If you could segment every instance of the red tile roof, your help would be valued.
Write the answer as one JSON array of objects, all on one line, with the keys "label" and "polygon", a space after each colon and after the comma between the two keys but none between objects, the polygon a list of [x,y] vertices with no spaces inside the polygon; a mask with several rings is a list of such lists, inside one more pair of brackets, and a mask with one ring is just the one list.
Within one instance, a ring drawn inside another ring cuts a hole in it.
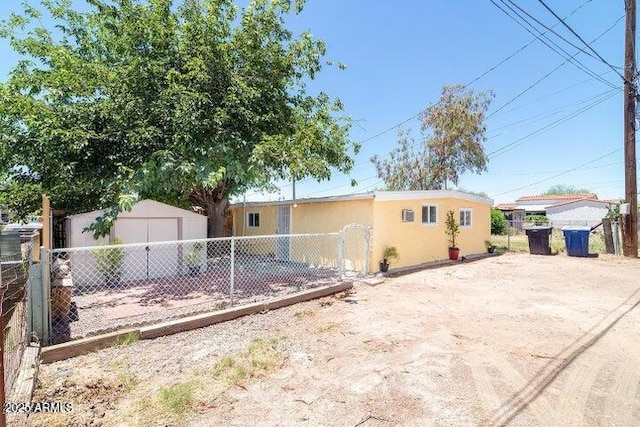
[{"label": "red tile roof", "polygon": [[544,202],[549,201],[570,201],[586,199],[589,200],[598,200],[596,193],[575,193],[573,194],[551,195],[543,195],[523,196],[517,199],[516,202],[517,203],[528,201]]}]

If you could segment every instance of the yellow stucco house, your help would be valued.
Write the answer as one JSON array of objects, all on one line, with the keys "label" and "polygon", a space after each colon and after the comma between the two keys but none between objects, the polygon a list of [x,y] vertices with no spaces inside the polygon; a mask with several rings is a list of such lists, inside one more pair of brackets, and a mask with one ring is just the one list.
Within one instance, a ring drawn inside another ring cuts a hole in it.
[{"label": "yellow stucco house", "polygon": [[348,224],[360,224],[371,228],[368,259],[368,272],[376,272],[384,249],[387,245],[397,247],[400,258],[392,262],[392,268],[405,267],[448,258],[448,237],[445,232],[445,221],[447,212],[452,209],[461,229],[457,244],[461,255],[477,254],[486,252],[485,242],[491,238],[490,223],[490,211],[493,201],[488,198],[452,190],[431,190],[427,191],[381,191],[352,195],[266,202],[246,202],[231,205],[234,236],[256,236],[338,232]]}]

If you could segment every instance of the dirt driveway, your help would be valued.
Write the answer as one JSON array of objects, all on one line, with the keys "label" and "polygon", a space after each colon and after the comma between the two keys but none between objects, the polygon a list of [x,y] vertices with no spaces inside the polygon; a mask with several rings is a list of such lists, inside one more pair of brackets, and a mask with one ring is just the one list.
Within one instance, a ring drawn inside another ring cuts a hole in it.
[{"label": "dirt driveway", "polygon": [[631,426],[640,424],[640,262],[605,256],[587,259],[509,254],[480,261],[407,275],[374,287],[360,284],[349,294],[326,298],[198,330],[145,342],[132,343],[43,367],[35,399],[74,403],[73,413],[32,417],[32,425],[157,426],[271,425],[290,426],[505,426]]}]

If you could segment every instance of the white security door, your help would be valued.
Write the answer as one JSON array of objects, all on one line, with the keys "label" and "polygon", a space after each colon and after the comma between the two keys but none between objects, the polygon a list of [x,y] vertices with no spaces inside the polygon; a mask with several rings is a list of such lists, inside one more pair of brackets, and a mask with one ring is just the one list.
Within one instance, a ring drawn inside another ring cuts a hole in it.
[{"label": "white security door", "polygon": [[[282,235],[286,235],[290,234],[291,216],[291,205],[278,205],[277,210],[277,234]],[[290,259],[290,250],[291,246],[290,237],[277,237],[276,244],[276,260],[289,261]]]}]

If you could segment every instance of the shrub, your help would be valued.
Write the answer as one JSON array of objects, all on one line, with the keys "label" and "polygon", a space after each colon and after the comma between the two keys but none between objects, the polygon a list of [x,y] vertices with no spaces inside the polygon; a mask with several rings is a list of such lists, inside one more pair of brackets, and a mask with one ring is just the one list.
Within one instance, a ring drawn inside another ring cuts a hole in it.
[{"label": "shrub", "polygon": [[124,261],[126,254],[123,248],[115,246],[122,244],[122,240],[120,238],[116,238],[107,246],[102,246],[91,251],[96,263],[96,269],[104,276],[108,283],[114,282],[118,282],[122,273]]},{"label": "shrub", "polygon": [[544,215],[526,215],[525,218],[525,222],[532,223],[536,226],[547,225],[548,223],[548,218]]},{"label": "shrub", "polygon": [[500,210],[493,208],[491,210],[491,234],[496,235],[503,235],[507,233],[508,222],[503,212]]}]

